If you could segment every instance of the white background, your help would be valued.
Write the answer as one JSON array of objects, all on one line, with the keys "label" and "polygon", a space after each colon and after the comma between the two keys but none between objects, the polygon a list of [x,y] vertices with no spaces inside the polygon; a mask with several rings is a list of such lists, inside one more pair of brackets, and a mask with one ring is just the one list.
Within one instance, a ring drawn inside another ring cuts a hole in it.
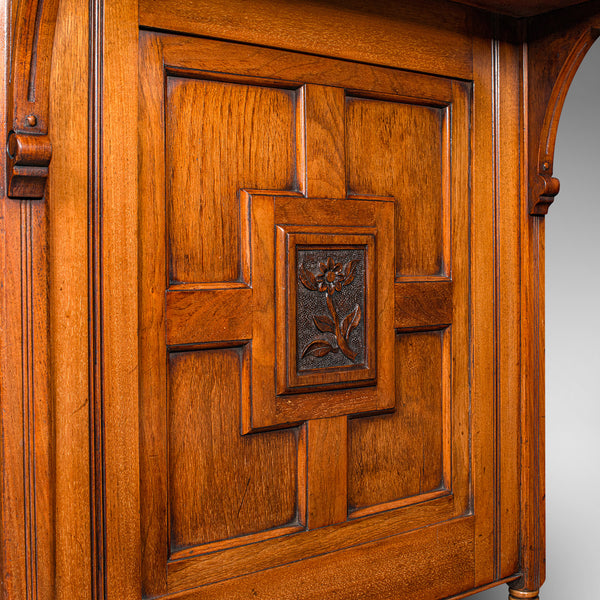
[{"label": "white background", "polygon": [[[598,600],[600,596],[598,577],[600,561],[600,211],[600,39],[589,52],[576,75],[565,104],[559,127],[554,172],[561,182],[561,190],[546,218],[546,381],[547,579],[540,592],[540,600]],[[471,597],[478,600],[507,600],[507,588],[503,585]]]}]

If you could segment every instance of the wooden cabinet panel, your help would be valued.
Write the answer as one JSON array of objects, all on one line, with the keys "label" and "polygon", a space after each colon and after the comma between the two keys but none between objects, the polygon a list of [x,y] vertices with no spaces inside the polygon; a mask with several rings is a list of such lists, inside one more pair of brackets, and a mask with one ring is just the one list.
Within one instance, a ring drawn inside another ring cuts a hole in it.
[{"label": "wooden cabinet panel", "polygon": [[[521,22],[446,0],[374,1],[206,0],[14,0],[0,10],[0,49],[9,72],[0,71],[8,106],[0,128],[8,142],[5,189],[0,184],[0,309],[1,580],[8,599],[68,598],[216,600],[433,599],[455,597],[504,581],[512,583],[511,598],[534,598],[543,580],[543,220],[557,189],[551,151],[565,91],[600,24],[597,2]],[[482,2],[477,5],[514,9],[516,2]]]},{"label": "wooden cabinet panel", "polygon": [[295,141],[295,117],[296,91],[221,81],[206,81],[181,77],[168,77],[166,82],[165,125],[167,188],[167,205],[169,276],[171,283],[205,283],[238,281],[240,277],[240,244],[239,189],[260,189],[293,190],[296,186]]},{"label": "wooden cabinet panel", "polygon": [[[140,289],[141,415],[142,555],[142,577],[146,597],[175,593],[299,561],[316,560],[325,551],[339,556],[339,574],[357,559],[345,549],[439,523],[457,532],[466,564],[472,564],[472,524],[470,487],[468,370],[453,371],[453,365],[468,365],[469,263],[468,231],[451,238],[451,230],[468,221],[468,85],[399,71],[372,67],[253,47],[251,64],[235,44],[142,32],[140,48]],[[429,550],[415,542],[405,560],[416,565]]]},{"label": "wooden cabinet panel", "polygon": [[395,214],[396,223],[395,250],[397,276],[443,276],[448,267],[444,249],[443,215],[450,207],[447,188],[449,148],[447,134],[449,123],[447,109],[397,102],[348,97],[346,105],[346,122],[348,157],[347,164],[347,179],[350,192],[357,194],[389,195],[396,199]]},{"label": "wooden cabinet panel", "polygon": [[446,404],[450,398],[447,377],[449,370],[443,363],[444,356],[448,360],[449,340],[444,343],[445,331],[403,333],[396,336],[396,407],[392,414],[349,420],[349,476],[348,505],[354,516],[371,513],[429,499],[433,496],[448,494],[451,485],[449,457],[450,445],[448,421],[451,407]]},{"label": "wooden cabinet panel", "polygon": [[[168,445],[169,535],[171,556],[181,556],[184,549],[298,523],[297,502],[298,430],[289,429],[250,436],[239,436],[241,397],[240,383],[244,366],[243,349],[229,348],[169,353]],[[207,551],[197,547],[195,553]]]}]

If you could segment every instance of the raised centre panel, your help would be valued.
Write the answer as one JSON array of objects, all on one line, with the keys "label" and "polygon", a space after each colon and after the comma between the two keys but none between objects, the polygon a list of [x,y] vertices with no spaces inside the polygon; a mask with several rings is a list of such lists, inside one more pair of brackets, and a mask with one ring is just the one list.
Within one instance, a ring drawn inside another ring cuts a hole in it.
[{"label": "raised centre panel", "polygon": [[[470,485],[468,360],[469,266],[468,243],[468,87],[462,83],[395,70],[218,41],[142,32],[140,46],[140,392],[142,579],[146,598],[171,594],[330,553],[341,553],[348,548],[436,524],[450,528],[468,510]],[[466,561],[471,541],[463,539]],[[417,544],[409,552],[425,551]]]}]

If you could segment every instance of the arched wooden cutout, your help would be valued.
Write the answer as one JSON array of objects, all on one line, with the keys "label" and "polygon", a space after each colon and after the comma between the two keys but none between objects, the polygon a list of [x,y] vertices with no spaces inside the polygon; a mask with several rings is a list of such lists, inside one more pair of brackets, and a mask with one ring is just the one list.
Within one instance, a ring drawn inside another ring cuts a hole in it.
[{"label": "arched wooden cutout", "polygon": [[11,128],[7,142],[7,191],[10,198],[43,198],[52,149],[48,134],[49,91],[52,51],[59,0],[20,0],[13,3],[13,33],[8,96],[8,122]]},{"label": "arched wooden cutout", "polygon": [[[567,94],[574,77],[586,54],[600,34],[600,23],[586,23],[584,27],[569,33],[559,48],[546,47],[545,55],[529,56],[530,81],[529,90],[530,120],[530,133],[531,153],[537,151],[537,156],[531,156],[530,177],[531,192],[529,210],[531,215],[544,216],[560,190],[560,181],[553,176],[556,137],[561,113]],[[546,81],[550,80],[551,90],[538,89],[535,77],[540,74],[546,77]],[[555,78],[548,78],[548,70],[560,68]],[[550,91],[548,100],[544,102],[544,94]]]}]

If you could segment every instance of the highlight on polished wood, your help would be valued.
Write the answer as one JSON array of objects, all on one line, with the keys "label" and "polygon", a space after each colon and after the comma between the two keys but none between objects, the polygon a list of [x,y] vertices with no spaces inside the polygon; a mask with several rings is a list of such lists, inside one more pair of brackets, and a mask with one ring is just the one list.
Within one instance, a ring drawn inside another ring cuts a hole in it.
[{"label": "highlight on polished wood", "polygon": [[539,591],[524,591],[520,590],[510,589],[509,592],[509,600],[539,600]]},{"label": "highlight on polished wood", "polygon": [[554,164],[554,148],[562,106],[575,72],[600,30],[600,4],[567,0],[404,1],[312,0],[7,0],[0,9],[0,79],[6,100],[0,132],[6,142],[0,191],[0,575],[4,600],[174,599],[183,600],[333,600],[380,599],[432,600],[465,596],[506,583],[510,600],[536,600],[545,578],[544,445],[544,218],[559,189],[560,164]]}]

